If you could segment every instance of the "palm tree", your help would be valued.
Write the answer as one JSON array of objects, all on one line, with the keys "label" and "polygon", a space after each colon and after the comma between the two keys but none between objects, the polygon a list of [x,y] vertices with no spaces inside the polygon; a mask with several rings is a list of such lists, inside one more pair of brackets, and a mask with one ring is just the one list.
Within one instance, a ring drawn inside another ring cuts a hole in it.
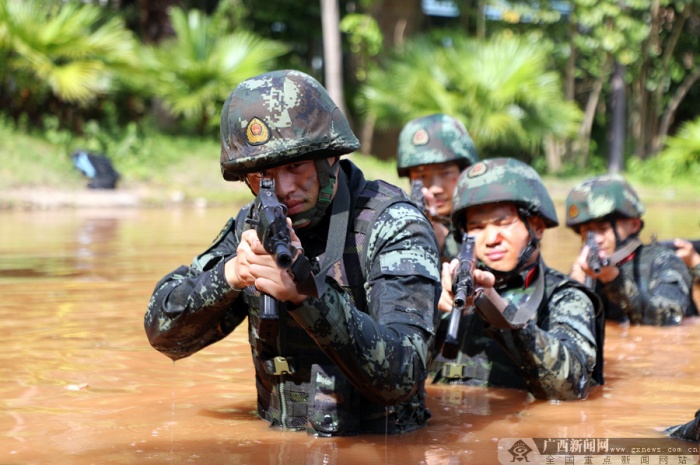
[{"label": "palm tree", "polygon": [[143,82],[124,76],[132,87],[141,87],[144,92],[159,99],[164,107],[172,116],[194,122],[199,133],[204,133],[210,125],[217,123],[216,117],[228,93],[243,80],[271,69],[275,59],[287,52],[286,46],[277,42],[260,38],[250,32],[235,32],[222,37],[217,37],[209,17],[197,10],[187,12],[173,7],[170,11],[172,23],[176,36],[155,46],[145,46],[140,50],[138,62],[143,72],[139,77]]},{"label": "palm tree", "polygon": [[87,4],[65,3],[51,9],[43,7],[42,3],[32,0],[0,0],[0,46],[7,51],[5,65],[0,73],[6,85],[9,81],[16,90],[16,98],[39,109],[50,95],[62,102],[84,106],[99,96],[109,91],[113,83],[113,67],[128,60],[134,43],[132,35],[117,17],[105,17],[101,8]]},{"label": "palm tree", "polygon": [[370,76],[367,84],[361,91],[358,105],[369,117],[375,117],[379,126],[396,127],[413,118],[434,113],[447,113],[461,120],[466,126],[483,156],[516,153],[539,154],[548,136],[561,139],[574,135],[581,116],[580,110],[572,103],[565,100],[557,73],[548,68],[548,49],[536,42],[515,36],[498,36],[486,41],[458,36],[451,38],[446,46],[423,37],[412,40],[394,54],[383,69],[377,69]]},{"label": "palm tree", "polygon": [[633,158],[629,160],[629,167],[632,173],[641,178],[658,182],[676,182],[680,179],[696,180],[700,175],[700,118],[683,123],[675,135],[667,138],[665,148],[655,157],[645,160]]}]

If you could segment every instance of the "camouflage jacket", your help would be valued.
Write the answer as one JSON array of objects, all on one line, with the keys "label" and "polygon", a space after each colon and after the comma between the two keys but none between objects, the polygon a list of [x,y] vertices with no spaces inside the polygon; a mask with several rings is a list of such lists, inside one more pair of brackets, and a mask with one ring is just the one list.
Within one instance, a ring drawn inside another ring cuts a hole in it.
[{"label": "camouflage jacket", "polygon": [[[582,286],[554,269],[545,268],[545,295],[537,311],[537,317],[522,329],[499,330],[492,327],[473,311],[461,319],[459,338],[462,344],[456,360],[446,360],[439,354],[432,364],[433,382],[527,389],[537,398],[566,400],[581,399],[587,397],[594,367],[597,361],[595,313],[601,311],[599,300]],[[534,285],[524,285],[534,280],[537,269],[532,267],[505,283],[497,292],[509,302],[505,315],[520,302],[524,302],[533,291]],[[436,349],[440,348],[449,318],[447,312],[440,325]]]},{"label": "camouflage jacket", "polygon": [[[430,415],[425,406],[425,384],[428,360],[431,356],[440,290],[437,242],[429,222],[407,199],[400,189],[379,181],[366,181],[359,170],[346,159],[340,164],[348,179],[352,212],[342,260],[328,271],[325,289],[319,298],[310,297],[301,305],[293,308],[280,302],[279,334],[270,340],[260,336],[259,323],[260,294],[252,285],[241,292],[231,288],[224,276],[224,263],[236,254],[240,233],[233,218],[211,248],[196,258],[190,266],[183,266],[164,277],[156,286],[145,317],[146,332],[153,347],[175,360],[187,356],[227,336],[247,318],[249,338],[255,367],[259,415],[274,425],[292,429],[307,429],[322,435],[397,432],[411,430],[424,424]],[[306,254],[318,269],[317,259],[325,250],[329,221],[327,217],[318,226],[298,233]]]},{"label": "camouflage jacket", "polygon": [[656,245],[640,246],[628,260],[619,265],[620,273],[616,279],[606,284],[597,283],[596,290],[603,300],[607,319],[619,321],[629,321],[634,324],[659,325],[677,325],[681,323],[683,316],[691,314],[692,277],[683,261],[667,248]]}]

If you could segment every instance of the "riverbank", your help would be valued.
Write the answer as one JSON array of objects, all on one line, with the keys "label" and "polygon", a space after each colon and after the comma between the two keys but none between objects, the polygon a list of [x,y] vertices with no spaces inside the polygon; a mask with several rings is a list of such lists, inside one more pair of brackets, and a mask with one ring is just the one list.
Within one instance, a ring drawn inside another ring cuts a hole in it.
[{"label": "riverbank", "polygon": [[[181,206],[186,207],[222,206],[243,203],[251,199],[249,189],[242,183],[224,182],[218,168],[218,153],[220,148],[216,140],[157,135],[151,135],[138,140],[137,147],[112,155],[114,166],[122,174],[116,190],[95,190],[87,188],[87,181],[72,164],[64,143],[53,142],[14,130],[0,121],[0,161],[0,210],[17,209],[96,208],[147,208]],[[647,206],[656,203],[685,205],[700,203],[700,185],[690,178],[674,180],[674,184],[650,184],[626,175]],[[372,156],[354,154],[348,157],[361,168],[368,179],[381,179],[407,189],[407,179],[398,177],[395,160],[382,160]],[[554,201],[562,203],[568,192],[589,173],[582,172],[580,176],[564,177],[544,177],[544,181]],[[82,146],[78,141],[70,141],[70,147]]]},{"label": "riverbank", "polygon": [[[242,183],[232,183],[212,176],[207,188],[200,183],[196,188],[184,182],[180,185],[174,184],[166,187],[158,184],[128,184],[113,190],[103,189],[90,189],[86,187],[18,187],[10,189],[0,189],[0,210],[15,209],[103,208],[166,208],[178,206],[185,207],[213,207],[244,202],[251,198],[248,188]],[[650,186],[632,182],[647,207],[656,203],[685,205],[692,204],[700,204],[700,186]],[[555,202],[563,202],[570,189],[582,179],[545,178],[544,181],[550,194]],[[383,178],[406,189],[406,180],[390,175]],[[368,178],[379,178],[374,169],[365,170]],[[364,161],[355,159],[356,163],[362,167]]]},{"label": "riverbank", "polygon": [[243,201],[248,191],[243,184],[234,187],[224,185],[223,181],[218,191],[202,192],[198,195],[194,195],[183,190],[173,189],[165,190],[157,186],[132,186],[124,188],[110,189],[69,188],[63,189],[52,187],[28,187],[5,190],[0,190],[0,210],[25,209],[99,208],[161,208],[177,206],[194,207],[220,206],[226,203]]}]

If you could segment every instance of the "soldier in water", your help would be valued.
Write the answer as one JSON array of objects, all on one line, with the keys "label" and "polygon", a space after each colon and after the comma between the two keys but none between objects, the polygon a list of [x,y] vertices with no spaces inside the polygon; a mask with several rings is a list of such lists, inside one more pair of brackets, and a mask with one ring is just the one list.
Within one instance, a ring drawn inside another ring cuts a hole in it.
[{"label": "soldier in water", "polygon": [[187,266],[176,268],[156,285],[145,316],[145,327],[151,346],[176,361],[224,338],[242,324],[248,332],[255,371],[259,417],[285,430],[305,430],[320,436],[407,432],[425,425],[430,416],[425,403],[425,382],[432,349],[440,291],[439,252],[431,224],[399,188],[380,181],[367,180],[351,161],[339,158],[360,146],[346,119],[318,81],[299,71],[276,71],[250,78],[236,87],[225,102],[221,117],[221,169],[225,180],[245,182],[258,199],[263,188],[270,189],[259,203],[274,207],[270,224],[281,213],[284,227],[267,233],[289,238],[289,262],[282,268],[276,255],[267,250],[257,231],[262,221],[253,219],[259,206],[257,199],[231,219],[210,247]]},{"label": "soldier in water", "polygon": [[[466,299],[457,339],[461,345],[455,360],[435,360],[435,380],[442,383],[515,388],[527,390],[539,399],[573,400],[586,398],[592,385],[603,382],[602,361],[602,317],[599,299],[581,284],[545,265],[540,252],[540,243],[547,228],[557,227],[558,221],[554,205],[538,174],[527,164],[511,158],[495,158],[482,161],[464,171],[458,181],[452,220],[457,231],[467,235],[462,240],[473,240],[477,264],[468,279],[474,280]],[[438,309],[444,312],[455,312],[455,271],[461,269],[460,259],[443,265],[442,280],[443,290]]]},{"label": "soldier in water", "polygon": [[[692,278],[684,262],[669,249],[659,245],[643,245],[638,237],[644,226],[642,218],[645,209],[637,194],[623,178],[617,175],[602,175],[584,181],[569,193],[566,200],[566,225],[580,235],[584,243],[589,235],[592,242],[583,246],[579,256],[572,266],[570,276],[580,282],[585,282],[587,277],[593,280],[596,293],[600,296],[603,302],[607,319],[623,322],[628,321],[634,324],[657,325],[679,325],[684,317],[696,312],[691,296]],[[597,253],[593,256],[599,266],[591,266],[589,250],[598,248]]]},{"label": "soldier in water", "polygon": [[443,261],[449,261],[457,256],[458,248],[450,218],[452,210],[454,191],[460,174],[466,168],[480,160],[472,139],[464,126],[459,120],[444,114],[435,114],[410,120],[403,128],[399,136],[397,167],[399,176],[410,178],[412,190],[418,189],[414,198],[419,194],[422,198],[422,206],[431,221],[439,243]]}]

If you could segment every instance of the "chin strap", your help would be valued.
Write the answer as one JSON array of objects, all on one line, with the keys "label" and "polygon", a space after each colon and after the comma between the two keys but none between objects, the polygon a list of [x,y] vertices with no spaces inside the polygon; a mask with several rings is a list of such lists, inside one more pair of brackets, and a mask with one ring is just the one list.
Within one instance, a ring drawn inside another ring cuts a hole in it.
[{"label": "chin strap", "polygon": [[340,171],[339,176],[338,189],[333,204],[326,247],[320,267],[320,271],[314,275],[310,261],[303,253],[295,260],[289,270],[300,294],[318,297],[324,292],[325,278],[328,271],[333,265],[342,259],[350,214],[350,197],[348,185],[344,172]]},{"label": "chin strap", "polygon": [[337,181],[339,170],[339,160],[337,157],[334,164],[330,165],[327,158],[322,158],[315,161],[320,190],[316,204],[314,207],[306,211],[290,216],[294,227],[312,227],[318,224],[324,216],[328,207],[333,199],[333,195],[334,187]]},{"label": "chin strap", "polygon": [[518,208],[518,214],[521,220],[527,228],[530,238],[530,240],[526,246],[521,252],[515,266],[510,271],[499,271],[482,264],[480,268],[493,274],[496,279],[496,286],[510,279],[521,271],[530,261],[534,253],[539,247],[539,241],[536,237],[534,231],[527,220],[531,215],[528,211],[522,208]]},{"label": "chin strap", "polygon": [[[544,297],[545,279],[545,271],[542,264],[542,260],[539,260],[538,275],[533,293],[524,304],[518,306],[511,318],[507,319],[504,315],[504,311],[510,304],[502,298],[495,302],[481,290],[477,290],[478,294],[474,299],[475,311],[487,322],[494,327],[500,329],[518,329],[524,327],[536,313]],[[518,208],[518,214],[521,220],[527,228],[530,240],[526,246],[521,252],[514,268],[506,272],[494,270],[487,266],[481,268],[494,274],[496,281],[496,286],[509,280],[527,266],[535,252],[539,247],[539,241],[528,220],[532,216],[530,212],[522,208]]]},{"label": "chin strap", "polygon": [[624,240],[620,239],[616,226],[617,222],[615,218],[611,218],[610,222],[615,238],[616,248],[613,254],[609,257],[610,265],[616,265],[626,258],[638,248],[642,244],[638,237],[638,232],[628,237]]}]

